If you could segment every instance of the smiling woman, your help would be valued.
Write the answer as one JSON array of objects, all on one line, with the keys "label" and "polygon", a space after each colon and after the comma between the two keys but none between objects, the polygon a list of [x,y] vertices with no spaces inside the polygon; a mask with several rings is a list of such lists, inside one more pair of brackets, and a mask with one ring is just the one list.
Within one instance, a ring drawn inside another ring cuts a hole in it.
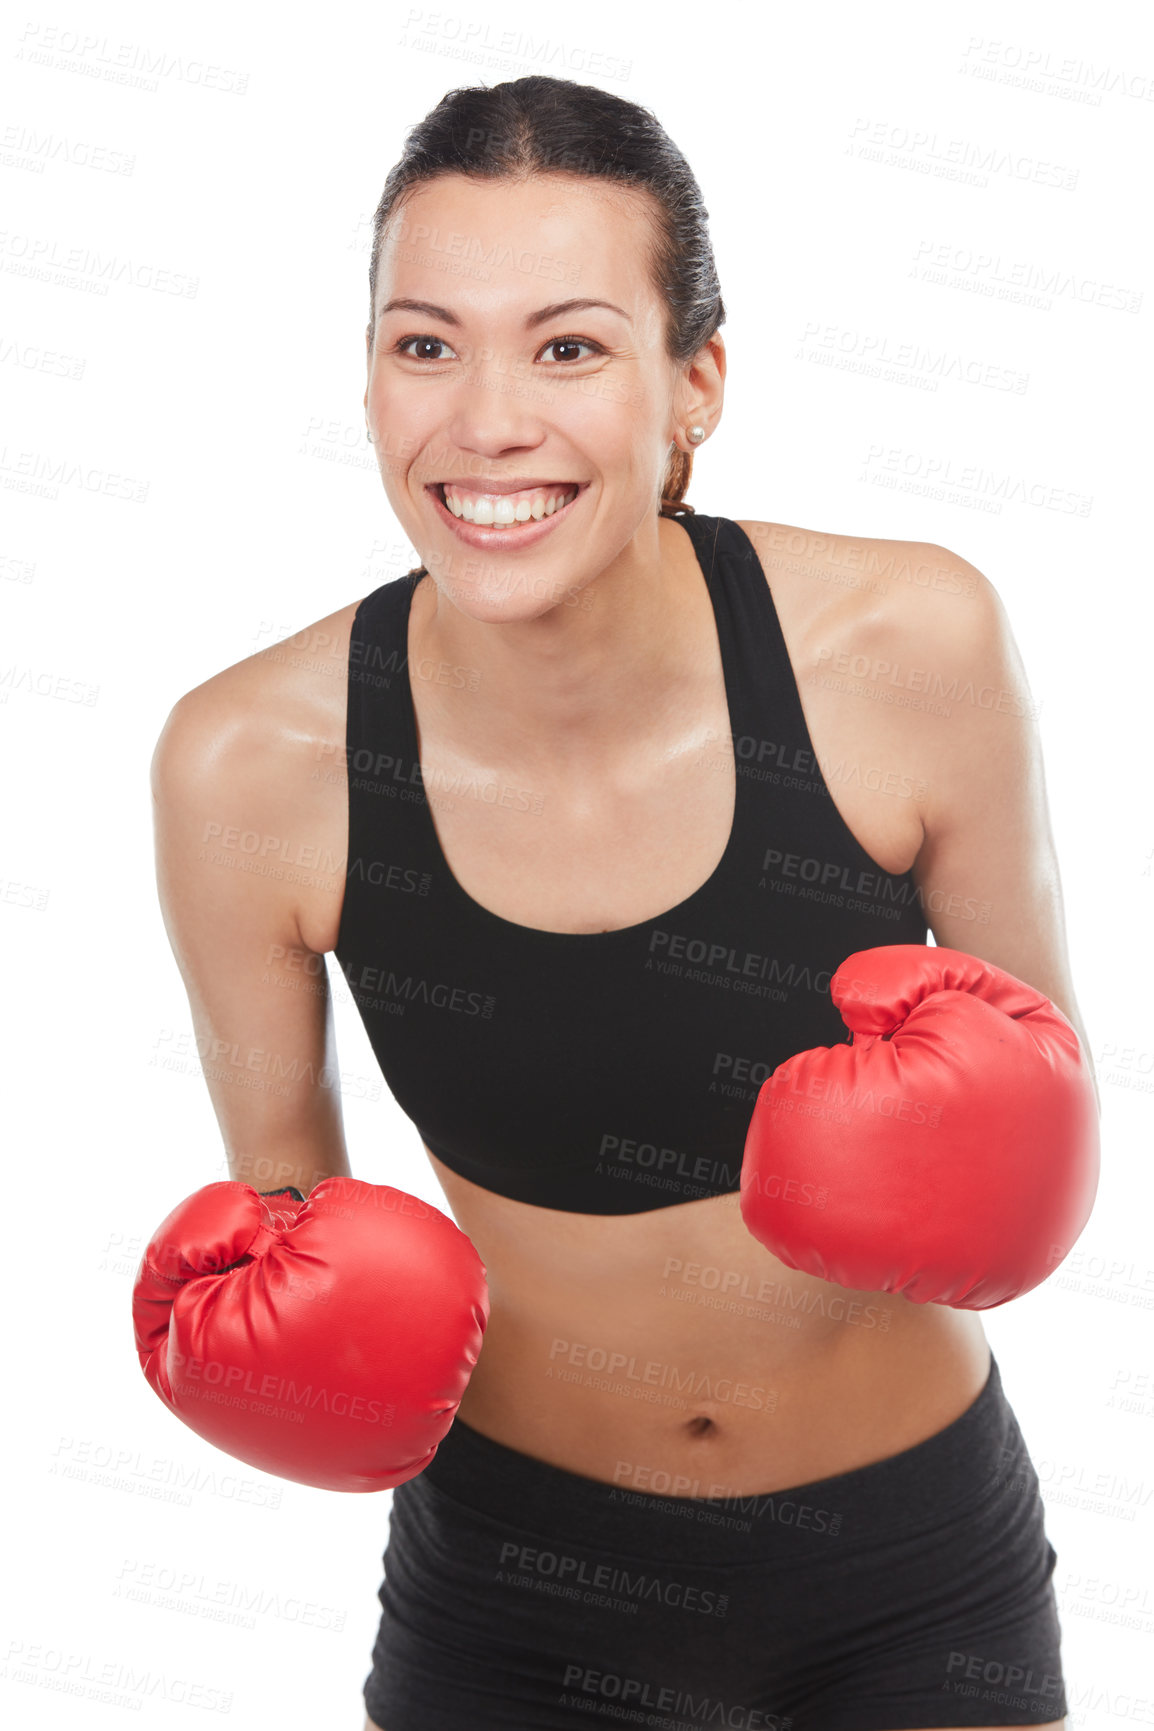
[{"label": "smiling woman", "polygon": [[[1059,887],[1027,682],[1000,602],[980,573],[943,547],[840,538],[877,579],[862,590],[834,581],[834,538],[780,523],[696,514],[685,499],[694,453],[719,427],[725,383],[724,314],[700,191],[683,157],[647,110],[590,86],[539,77],[449,94],[411,134],[375,214],[364,409],[386,496],[423,564],[316,624],[339,649],[340,677],[255,656],[181,699],[156,750],[161,898],[202,1034],[335,1064],[323,954],[335,953],[392,1092],[417,1129],[456,1220],[486,1265],[491,1313],[473,1375],[407,1397],[448,1434],[395,1482],[367,1713],[382,1731],[566,1731],[594,1720],[834,1731],[1061,1724],[1065,1709],[1050,1547],[1035,1473],[977,1314],[1034,1285],[1067,1252],[1089,1210],[1096,1166],[1093,1088],[1066,959]],[[278,1102],[211,1084],[237,1178],[265,1169],[298,1191],[300,1244],[348,1162],[333,1093],[302,1079]],[[215,869],[196,844],[209,812],[217,824],[308,837],[345,860],[344,873],[283,881]],[[863,701],[863,681],[833,674],[881,659],[930,669],[941,686],[999,693],[998,703]],[[381,1316],[420,1368],[430,1335],[430,1235],[413,1244],[424,1295]]]}]

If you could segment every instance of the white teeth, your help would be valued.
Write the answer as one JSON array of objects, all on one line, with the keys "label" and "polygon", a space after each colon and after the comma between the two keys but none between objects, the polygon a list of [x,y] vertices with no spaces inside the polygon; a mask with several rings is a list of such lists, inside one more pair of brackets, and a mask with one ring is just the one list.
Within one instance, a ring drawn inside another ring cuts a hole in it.
[{"label": "white teeth", "polygon": [[540,519],[553,514],[577,496],[578,488],[552,492],[545,489],[534,489],[511,495],[486,495],[463,491],[456,494],[447,483],[442,486],[441,495],[449,511],[460,519],[483,526],[506,527],[514,523]]}]

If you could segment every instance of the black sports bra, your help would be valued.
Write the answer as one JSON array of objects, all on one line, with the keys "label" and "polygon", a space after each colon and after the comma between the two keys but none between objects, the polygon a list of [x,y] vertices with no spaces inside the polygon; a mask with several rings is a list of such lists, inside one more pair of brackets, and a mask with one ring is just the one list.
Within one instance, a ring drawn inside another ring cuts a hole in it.
[{"label": "black sports bra", "polygon": [[912,871],[893,877],[867,855],[838,812],[817,763],[770,589],[752,543],[735,522],[698,514],[676,519],[692,540],[714,606],[737,769],[736,806],[729,841],[715,871],[692,895],[652,920],[600,933],[551,932],[511,922],[473,901],[448,870],[422,783],[407,655],[410,603],[419,576],[411,573],[381,585],[359,603],[350,642],[347,725],[349,828],[345,892],[336,953],[389,1088],[432,1152],[452,1170],[492,1192],[539,1206],[588,1214],[631,1214],[738,1190],[746,1130],[761,1082],[791,1053],[848,1037],[829,995],[830,976],[849,953],[880,945],[926,942],[928,930]]}]

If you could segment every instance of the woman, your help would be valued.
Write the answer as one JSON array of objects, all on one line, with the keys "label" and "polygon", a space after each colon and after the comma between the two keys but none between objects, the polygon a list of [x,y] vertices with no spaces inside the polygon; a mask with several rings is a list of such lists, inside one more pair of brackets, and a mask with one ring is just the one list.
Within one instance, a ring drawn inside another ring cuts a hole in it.
[{"label": "woman", "polygon": [[[528,78],[447,96],[410,137],[376,212],[364,410],[390,505],[424,560],[421,569],[316,623],[305,656],[256,656],[222,672],[177,703],[158,745],[154,772],[162,901],[201,1037],[299,1059],[279,1095],[211,1082],[235,1178],[310,1188],[348,1169],[337,1094],[314,1079],[336,1069],[323,954],[336,952],[394,1094],[418,1126],[451,1210],[488,1267],[492,1318],[457,1420],[428,1469],[395,1491],[366,1724],[396,1731],[628,1722],[898,1731],[921,1727],[1064,1723],[1058,1628],[1037,1482],[975,1312],[842,1287],[789,1269],[751,1236],[737,1207],[742,1139],[762,1079],[791,1052],[844,1039],[828,978],[851,951],[928,939],[987,958],[1048,995],[1078,1029],[1038,747],[1024,674],[1000,602],[979,572],[939,546],[829,537],[772,523],[695,516],[684,500],[694,452],[719,426],[725,373],[722,306],[697,183],[653,116],[611,94],[565,81]],[[203,839],[257,831],[292,869],[252,872]]]}]

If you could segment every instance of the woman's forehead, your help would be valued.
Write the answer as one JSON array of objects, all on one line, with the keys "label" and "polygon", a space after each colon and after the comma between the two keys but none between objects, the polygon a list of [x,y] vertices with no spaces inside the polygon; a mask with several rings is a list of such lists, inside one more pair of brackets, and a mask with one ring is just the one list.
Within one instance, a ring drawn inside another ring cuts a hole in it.
[{"label": "woman's forehead", "polygon": [[[487,286],[508,293],[522,287],[534,303],[583,296],[601,298],[635,310],[653,297],[649,263],[653,240],[648,195],[632,188],[570,175],[541,175],[515,179],[490,180],[451,174],[416,187],[388,224],[380,256],[380,304],[399,296],[445,302],[448,297]],[[424,293],[432,277],[439,283],[437,295]]]}]

